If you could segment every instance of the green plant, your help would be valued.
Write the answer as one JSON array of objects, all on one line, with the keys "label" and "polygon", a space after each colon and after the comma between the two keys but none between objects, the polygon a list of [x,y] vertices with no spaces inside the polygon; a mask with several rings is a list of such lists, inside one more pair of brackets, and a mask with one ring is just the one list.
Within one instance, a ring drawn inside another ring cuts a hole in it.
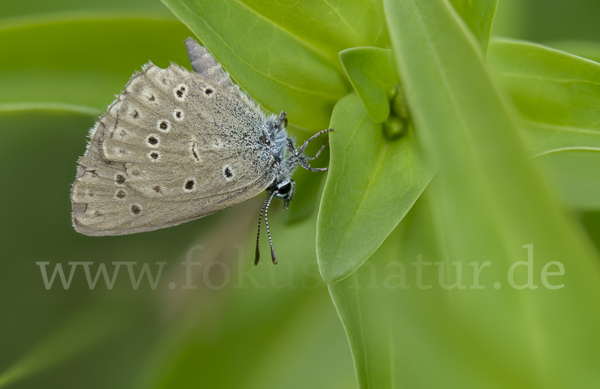
[{"label": "green plant", "polygon": [[[252,0],[162,0],[172,13],[196,35],[241,86],[270,112],[285,110],[296,135],[331,127],[329,170],[324,188],[316,177],[298,174],[299,199],[292,204],[289,222],[297,222],[282,240],[310,264],[315,250],[319,269],[349,341],[359,387],[542,388],[593,387],[598,381],[600,262],[594,242],[598,233],[595,211],[600,209],[600,189],[597,171],[600,142],[600,63],[521,39],[490,38],[497,0],[374,0],[285,2]],[[0,107],[12,125],[35,126],[48,118],[19,118],[19,112],[51,109],[64,113],[78,126],[101,111],[107,94],[121,89],[128,73],[146,61],[144,52],[161,51],[161,58],[187,63],[181,42],[189,32],[162,9],[160,16],[128,18],[80,18],[0,29],[0,48],[15,61],[0,66]],[[187,328],[198,319],[189,312],[168,329],[185,333],[165,340],[146,372],[168,360],[171,365],[137,383],[139,387],[187,387],[197,382],[214,386],[287,386],[296,375],[301,388],[308,376],[326,387],[353,385],[339,365],[312,378],[310,369],[319,369],[306,361],[319,352],[340,359],[345,349],[325,344],[329,336],[338,340],[341,327],[330,326],[309,344],[310,332],[292,324],[310,316],[314,302],[316,322],[324,325],[333,314],[324,307],[325,285],[319,285],[314,293],[284,292],[294,308],[283,313],[289,326],[275,336],[257,332],[272,353],[263,355],[260,372],[274,375],[266,380],[241,366],[237,377],[208,376],[204,381],[188,375],[199,359],[210,365],[209,352],[222,364],[241,365],[262,346],[233,324],[222,326],[231,338],[212,348],[199,340],[195,346],[182,346],[202,330]],[[251,297],[236,295],[232,317],[244,321],[259,304],[252,299],[264,294],[252,290]],[[281,342],[292,342],[291,350],[282,353],[293,366],[278,375],[267,368]],[[77,56],[56,55],[57,42],[79,40],[82,48]],[[600,49],[565,42],[556,45],[594,59]],[[531,261],[531,273],[514,271],[514,285],[505,283],[516,263]],[[49,59],[43,69],[27,69],[41,57]],[[249,342],[237,357],[229,346]],[[38,101],[26,101],[31,88],[37,91]],[[312,243],[316,233],[315,245],[300,244],[299,236]],[[33,48],[23,52],[23,42],[32,42]],[[259,320],[249,324],[258,331]]]}]

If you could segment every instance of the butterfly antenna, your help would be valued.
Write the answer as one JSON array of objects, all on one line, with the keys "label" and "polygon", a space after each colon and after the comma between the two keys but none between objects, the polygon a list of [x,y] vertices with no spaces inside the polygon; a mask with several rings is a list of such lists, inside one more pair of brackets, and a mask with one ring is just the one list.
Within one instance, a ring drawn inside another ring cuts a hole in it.
[{"label": "butterfly antenna", "polygon": [[270,198],[266,198],[263,204],[261,211],[259,215],[258,224],[258,229],[256,243],[255,259],[254,264],[255,266],[258,265],[260,257],[259,242],[260,234],[261,222],[262,214],[264,213],[265,207],[269,199]]},{"label": "butterfly antenna", "polygon": [[272,193],[270,197],[269,196],[266,206],[265,213],[265,222],[267,230],[271,251],[271,255],[273,264],[277,264],[277,259],[275,251],[273,245],[269,227],[267,215],[268,211],[271,201],[275,194],[275,192]]}]

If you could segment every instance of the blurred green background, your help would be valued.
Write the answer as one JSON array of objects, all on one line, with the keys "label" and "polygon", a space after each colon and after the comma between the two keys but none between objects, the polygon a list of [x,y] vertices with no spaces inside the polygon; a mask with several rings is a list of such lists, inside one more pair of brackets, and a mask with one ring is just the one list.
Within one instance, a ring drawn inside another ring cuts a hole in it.
[{"label": "blurred green background", "polygon": [[[130,78],[131,74],[149,60],[165,68],[171,60],[188,67],[183,40],[193,34],[159,1],[136,0],[84,1],[80,0],[28,1],[3,0],[0,4],[0,129],[5,137],[0,144],[0,174],[2,206],[0,210],[0,388],[356,388],[352,358],[346,335],[318,269],[315,255],[316,211],[321,177],[305,177],[306,186],[299,185],[289,213],[282,213],[279,204],[273,206],[269,217],[279,260],[277,267],[269,264],[265,235],[262,242],[263,263],[253,267],[255,229],[262,196],[220,213],[173,228],[129,236],[94,238],[77,234],[71,226],[70,184],[74,181],[77,158],[84,153],[89,129]],[[588,49],[600,40],[597,24],[600,3],[594,0],[500,0],[493,34],[557,45],[576,40],[589,42]],[[56,278],[51,289],[45,288],[38,262],[48,262],[48,273],[61,263],[68,277],[70,262],[91,262],[92,276],[103,263],[111,274],[114,262],[133,262],[136,276],[147,263],[154,276],[160,267],[162,274],[155,290],[145,281],[135,290],[123,264],[113,289],[107,288],[102,277],[91,291],[80,264],[67,291]],[[595,244],[600,244],[600,212],[581,211],[577,214]],[[194,269],[192,282],[198,289],[182,289],[186,279],[185,267],[180,264],[189,256],[202,264]],[[297,130],[297,137],[304,140],[309,133]],[[596,209],[598,203],[583,208]]]}]

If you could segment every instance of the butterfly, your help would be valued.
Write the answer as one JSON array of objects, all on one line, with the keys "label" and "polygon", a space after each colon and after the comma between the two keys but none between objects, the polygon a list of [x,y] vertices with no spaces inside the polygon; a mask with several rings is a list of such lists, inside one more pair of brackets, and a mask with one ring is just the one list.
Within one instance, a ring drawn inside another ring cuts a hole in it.
[{"label": "butterfly", "polygon": [[255,264],[260,260],[259,244],[261,219],[264,213],[273,264],[277,261],[268,224],[267,213],[273,198],[282,198],[285,210],[294,196],[295,184],[292,176],[298,165],[312,172],[323,172],[328,168],[313,168],[307,163],[319,156],[328,144],[327,141],[313,157],[303,154],[309,143],[319,136],[334,130],[328,129],[318,132],[297,148],[293,139],[288,136],[286,129],[288,122],[284,110],[278,115],[265,115],[254,101],[236,85],[212,56],[191,37],[185,41],[193,72],[172,63],[166,70],[149,63],[131,77],[124,90],[108,108],[92,128],[86,152],[78,161],[77,175],[71,191],[73,225],[78,232],[94,236],[120,235],[149,231],[172,226],[212,214],[256,196],[266,190],[267,195],[259,215]]}]

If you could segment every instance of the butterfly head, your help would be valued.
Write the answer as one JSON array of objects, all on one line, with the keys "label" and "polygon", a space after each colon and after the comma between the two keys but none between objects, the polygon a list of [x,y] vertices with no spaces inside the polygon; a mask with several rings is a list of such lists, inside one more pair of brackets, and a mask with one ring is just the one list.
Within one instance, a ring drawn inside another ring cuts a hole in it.
[{"label": "butterfly head", "polygon": [[274,183],[269,192],[275,197],[283,199],[284,205],[283,209],[288,209],[290,201],[292,200],[295,192],[295,184],[294,180],[288,177],[286,177],[281,180]]}]

